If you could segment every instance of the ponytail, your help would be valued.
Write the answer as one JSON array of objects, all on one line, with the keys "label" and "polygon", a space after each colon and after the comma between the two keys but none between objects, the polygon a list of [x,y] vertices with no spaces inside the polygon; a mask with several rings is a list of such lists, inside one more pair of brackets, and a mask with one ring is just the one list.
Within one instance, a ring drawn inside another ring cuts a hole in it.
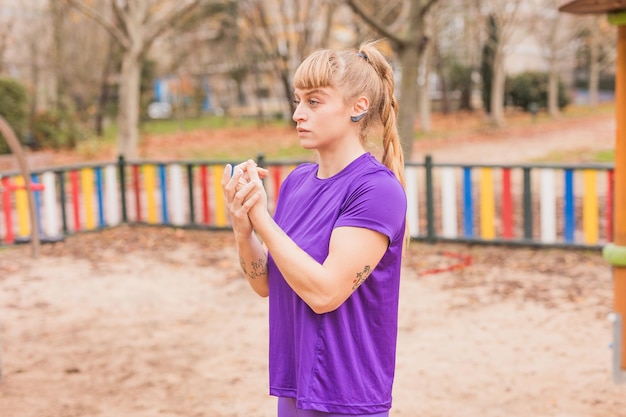
[{"label": "ponytail", "polygon": [[[382,140],[383,148],[382,163],[391,170],[402,185],[406,190],[406,184],[404,172],[404,157],[399,136],[397,124],[397,118],[399,109],[397,101],[394,95],[395,85],[393,71],[390,65],[379,50],[374,46],[376,42],[370,42],[361,45],[356,54],[370,63],[376,72],[381,82],[378,90],[379,94],[373,97],[374,101],[372,104],[377,105],[378,116],[383,128],[383,136]],[[410,235],[408,219],[405,226],[403,252],[407,248],[410,242]],[[367,124],[365,124],[363,129],[367,129]],[[363,138],[366,132],[362,132]]]},{"label": "ponytail", "polygon": [[379,96],[372,104],[378,105],[378,115],[383,128],[383,148],[382,163],[393,172],[404,188],[406,188],[404,172],[404,156],[400,141],[397,124],[398,108],[398,104],[394,94],[394,90],[395,86],[392,68],[380,51],[375,46],[377,42],[368,42],[361,45],[358,50],[357,55],[367,61],[373,67],[382,83]]}]

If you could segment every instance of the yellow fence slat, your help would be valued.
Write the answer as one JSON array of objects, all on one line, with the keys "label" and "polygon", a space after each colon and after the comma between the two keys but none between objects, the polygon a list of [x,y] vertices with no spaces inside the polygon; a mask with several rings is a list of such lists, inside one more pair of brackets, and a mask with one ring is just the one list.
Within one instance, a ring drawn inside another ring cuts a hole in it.
[{"label": "yellow fence slat", "polygon": [[143,167],[144,183],[146,195],[147,211],[147,222],[153,224],[157,223],[157,213],[155,196],[156,188],[156,169],[154,165],[149,164],[144,166]]},{"label": "yellow fence slat", "polygon": [[87,230],[91,230],[95,228],[95,219],[93,199],[94,193],[94,174],[92,168],[83,168],[81,171],[81,186],[83,193],[84,204],[85,222],[85,227]]},{"label": "yellow fence slat", "polygon": [[17,235],[20,237],[26,237],[30,236],[30,229],[28,197],[25,187],[25,179],[21,176],[16,176],[14,182],[16,187],[20,187],[15,192],[16,209],[18,218],[18,226]]},{"label": "yellow fence slat", "polygon": [[491,168],[482,168],[480,178],[480,223],[481,237],[484,239],[495,239],[495,204],[493,178],[493,173]]},{"label": "yellow fence slat", "polygon": [[599,233],[598,226],[599,222],[598,217],[598,206],[597,183],[597,171],[592,169],[586,169],[583,174],[584,180],[583,214],[583,226],[585,241],[588,244],[597,244],[599,239]]},{"label": "yellow fence slat", "polygon": [[221,185],[221,180],[223,172],[223,166],[213,166],[211,171],[211,175],[213,182],[213,186],[215,198],[215,225],[219,227],[226,227],[229,225],[228,218],[225,205],[224,197]]}]

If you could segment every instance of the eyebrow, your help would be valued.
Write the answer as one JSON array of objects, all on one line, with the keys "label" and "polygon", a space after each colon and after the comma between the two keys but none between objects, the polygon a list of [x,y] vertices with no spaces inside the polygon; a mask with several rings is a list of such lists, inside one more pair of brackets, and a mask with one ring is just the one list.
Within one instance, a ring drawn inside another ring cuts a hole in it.
[{"label": "eyebrow", "polygon": [[[307,90],[303,90],[302,96],[308,96],[312,95],[317,94],[328,96],[329,96],[329,92],[328,94],[324,89],[318,88],[314,88],[316,89]],[[294,90],[294,95],[298,95],[297,94]]]}]

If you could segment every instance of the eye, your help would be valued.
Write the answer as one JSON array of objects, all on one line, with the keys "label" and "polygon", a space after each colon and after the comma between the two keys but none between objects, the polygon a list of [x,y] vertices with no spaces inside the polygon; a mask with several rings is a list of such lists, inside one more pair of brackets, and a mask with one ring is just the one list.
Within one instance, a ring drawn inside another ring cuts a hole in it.
[{"label": "eye", "polygon": [[309,99],[311,100],[308,100],[309,105],[314,106],[320,103],[319,101],[314,99]]},{"label": "eye", "polygon": [[296,99],[295,99],[291,102],[294,102],[292,103],[296,105],[296,106],[300,104],[300,100]]}]

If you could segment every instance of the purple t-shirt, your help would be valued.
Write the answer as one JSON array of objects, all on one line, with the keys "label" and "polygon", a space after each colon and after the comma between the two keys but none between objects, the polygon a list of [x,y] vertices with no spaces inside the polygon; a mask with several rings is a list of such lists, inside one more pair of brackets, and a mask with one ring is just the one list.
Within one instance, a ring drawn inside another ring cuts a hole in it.
[{"label": "purple t-shirt", "polygon": [[406,213],[406,195],[400,183],[391,172],[367,152],[356,159],[332,178],[320,179],[316,177],[318,164],[304,164],[297,167],[282,184],[274,217],[276,222],[295,243],[317,261],[323,263],[328,255],[330,237],[334,228],[343,226],[364,227],[387,235],[391,244],[379,264],[359,288],[335,311],[317,315],[287,284],[270,254],[268,260],[270,336],[270,395],[296,398],[298,408],[346,414],[378,413],[390,409],[396,350],[400,272]]}]

